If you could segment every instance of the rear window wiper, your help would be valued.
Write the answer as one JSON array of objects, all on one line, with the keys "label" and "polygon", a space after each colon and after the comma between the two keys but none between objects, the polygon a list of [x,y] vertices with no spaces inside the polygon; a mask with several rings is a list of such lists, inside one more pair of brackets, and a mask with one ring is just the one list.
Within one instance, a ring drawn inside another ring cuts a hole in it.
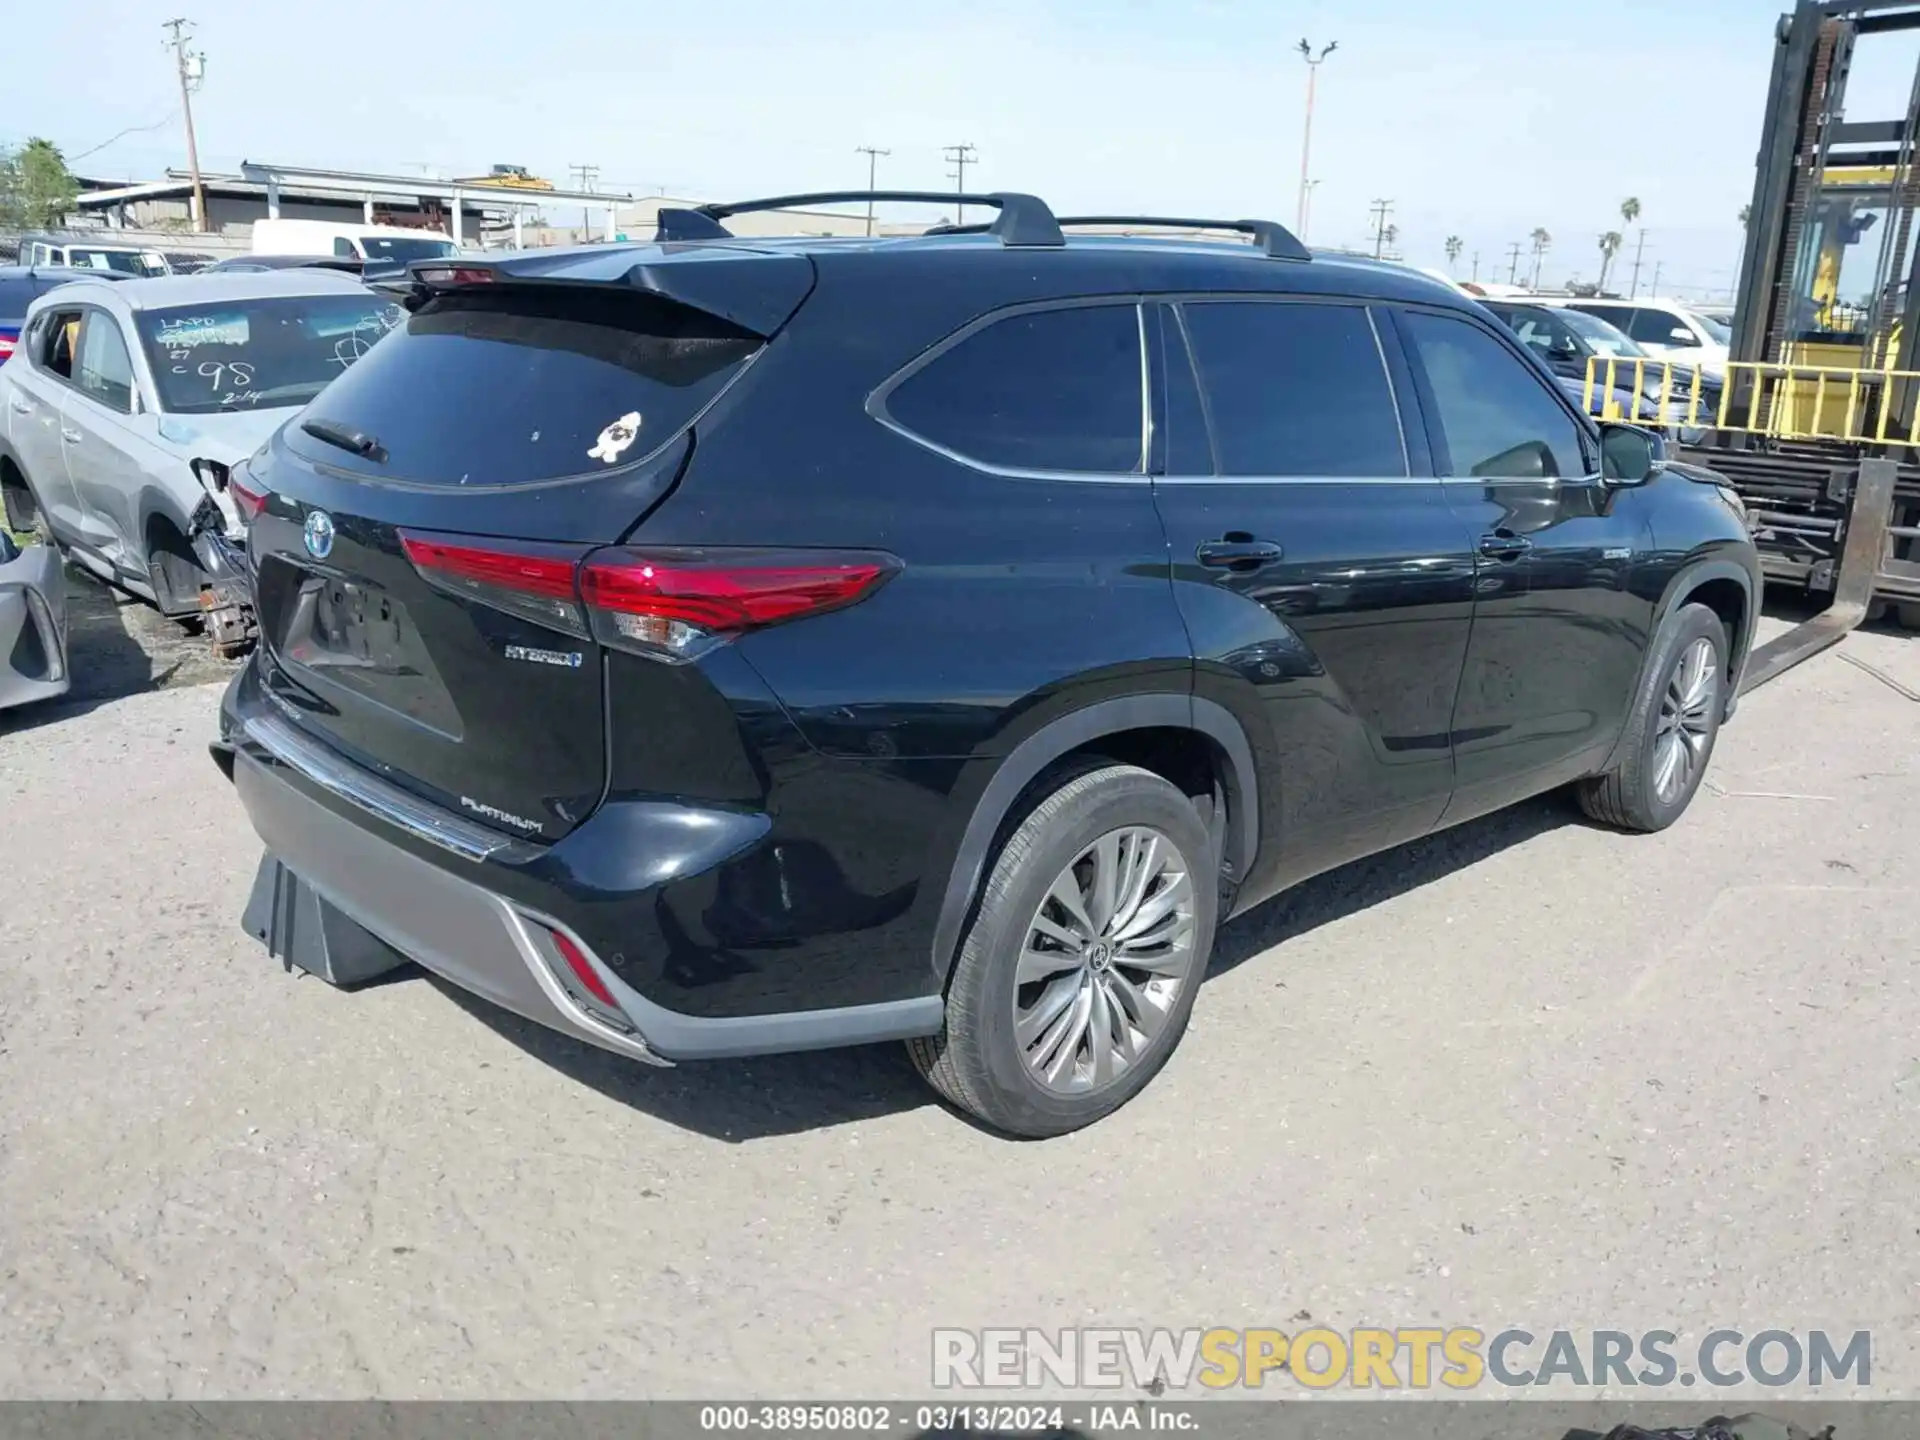
[{"label": "rear window wiper", "polygon": [[316,439],[378,463],[384,463],[388,453],[376,438],[363,432],[322,419],[309,419],[301,422],[301,429]]}]

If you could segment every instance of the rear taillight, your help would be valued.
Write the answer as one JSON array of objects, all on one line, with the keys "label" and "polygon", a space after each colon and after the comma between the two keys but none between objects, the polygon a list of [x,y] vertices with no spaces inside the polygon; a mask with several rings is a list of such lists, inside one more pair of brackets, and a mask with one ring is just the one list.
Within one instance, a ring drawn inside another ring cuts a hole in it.
[{"label": "rear taillight", "polygon": [[496,544],[458,543],[405,534],[400,537],[405,555],[428,582],[489,605],[585,637],[589,632],[577,600],[576,569],[579,547],[501,547]]},{"label": "rear taillight", "polygon": [[581,593],[593,619],[596,639],[672,659],[689,658],[717,638],[850,606],[872,593],[901,567],[894,557],[876,553],[729,549],[656,551],[602,550],[591,556],[581,570]]},{"label": "rear taillight", "polygon": [[874,552],[753,549],[595,550],[581,559],[579,549],[559,546],[503,546],[495,542],[402,535],[405,555],[431,584],[547,625],[658,659],[687,661],[730,635],[844,608],[869,596],[902,567],[896,557]]},{"label": "rear taillight", "polygon": [[242,523],[249,523],[259,515],[266,505],[268,494],[264,489],[250,488],[240,477],[241,471],[229,472],[226,487],[227,493],[231,496]]},{"label": "rear taillight", "polygon": [[496,282],[497,276],[493,270],[484,267],[449,266],[445,267],[423,267],[415,269],[413,273],[418,280],[427,285],[444,287]]},{"label": "rear taillight", "polygon": [[17,348],[17,335],[0,333],[0,364],[11,358]]}]

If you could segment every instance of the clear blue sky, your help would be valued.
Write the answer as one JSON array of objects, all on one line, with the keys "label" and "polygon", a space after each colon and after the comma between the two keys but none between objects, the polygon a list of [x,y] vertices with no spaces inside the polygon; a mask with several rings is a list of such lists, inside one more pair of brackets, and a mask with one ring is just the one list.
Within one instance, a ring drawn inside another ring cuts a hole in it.
[{"label": "clear blue sky", "polygon": [[[195,20],[208,75],[195,105],[204,165],[229,170],[243,158],[389,172],[468,173],[511,161],[560,182],[575,161],[600,165],[602,186],[721,196],[864,184],[863,143],[889,148],[882,184],[948,187],[941,146],[966,140],[980,150],[968,187],[1030,189],[1070,209],[1149,209],[1295,219],[1305,78],[1297,41],[1340,41],[1323,70],[1314,141],[1313,242],[1364,244],[1370,200],[1391,197],[1407,259],[1439,266],[1451,232],[1503,279],[1508,246],[1542,225],[1555,237],[1545,277],[1594,276],[1599,233],[1618,227],[1621,197],[1642,199],[1648,266],[1662,262],[1664,288],[1731,285],[1779,5],[1762,0],[1673,0],[1283,3],[1279,0],[774,0],[417,4],[404,0],[328,0],[324,5],[177,0]],[[75,162],[82,173],[145,178],[185,161],[160,21],[182,10],[71,0],[10,7],[0,144],[43,133],[75,155],[127,127],[167,120]],[[1874,57],[1863,43],[1852,114],[1895,115],[1903,108],[1914,50]]]}]

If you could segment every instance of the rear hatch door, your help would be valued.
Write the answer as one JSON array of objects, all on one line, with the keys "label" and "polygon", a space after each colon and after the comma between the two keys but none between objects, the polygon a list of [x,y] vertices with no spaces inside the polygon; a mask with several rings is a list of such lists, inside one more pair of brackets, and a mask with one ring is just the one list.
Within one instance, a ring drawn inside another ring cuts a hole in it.
[{"label": "rear hatch door", "polygon": [[699,287],[678,285],[688,261],[643,246],[644,265],[599,252],[571,274],[549,256],[531,278],[501,261],[479,280],[470,261],[343,373],[233,478],[248,508],[262,646],[258,671],[284,716],[354,761],[465,817],[529,839],[558,839],[594,809],[606,784],[603,661],[578,602],[576,563],[593,548],[616,541],[669,492],[691,451],[697,419],[751,371],[755,355],[812,288],[812,264],[803,257],[727,248],[748,326],[673,294],[726,295],[727,262],[703,259]]}]

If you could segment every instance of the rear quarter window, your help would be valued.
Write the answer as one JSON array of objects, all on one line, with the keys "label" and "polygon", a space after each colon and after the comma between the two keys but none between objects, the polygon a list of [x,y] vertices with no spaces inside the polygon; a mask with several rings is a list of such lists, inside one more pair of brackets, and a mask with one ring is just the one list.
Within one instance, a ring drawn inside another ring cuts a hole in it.
[{"label": "rear quarter window", "polygon": [[295,426],[286,434],[289,446],[313,462],[393,479],[454,486],[514,486],[593,473],[641,459],[683,432],[762,346],[761,339],[708,314],[653,296],[604,287],[502,287],[437,297],[407,317],[330,385],[309,407],[309,417],[373,437],[386,454],[385,461],[368,460],[315,440]]},{"label": "rear quarter window", "polygon": [[1131,473],[1142,468],[1144,379],[1137,307],[1127,302],[1019,312],[991,322],[967,334],[894,383],[881,399],[888,419],[911,434],[983,466],[1036,472]]}]

